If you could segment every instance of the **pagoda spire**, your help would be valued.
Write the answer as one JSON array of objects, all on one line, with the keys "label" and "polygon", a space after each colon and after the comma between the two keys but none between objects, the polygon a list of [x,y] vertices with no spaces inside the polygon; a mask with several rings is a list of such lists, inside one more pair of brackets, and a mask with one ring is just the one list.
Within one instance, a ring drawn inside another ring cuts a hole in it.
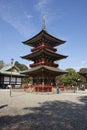
[{"label": "pagoda spire", "polygon": [[43,13],[42,18],[42,30],[46,30],[45,21],[45,15]]}]

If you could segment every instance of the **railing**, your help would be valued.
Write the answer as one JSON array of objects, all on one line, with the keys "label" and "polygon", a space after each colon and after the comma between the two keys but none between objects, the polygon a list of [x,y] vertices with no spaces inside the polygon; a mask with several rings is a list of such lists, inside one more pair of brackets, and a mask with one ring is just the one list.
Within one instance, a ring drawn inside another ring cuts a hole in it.
[{"label": "railing", "polygon": [[36,93],[37,92],[52,92],[52,86],[50,85],[34,85]]},{"label": "railing", "polygon": [[28,91],[26,90],[30,88],[35,88],[35,92],[52,92],[52,87],[54,86],[48,85],[44,85],[40,84],[34,85],[30,85],[26,84],[24,87],[24,91]]},{"label": "railing", "polygon": [[58,67],[58,64],[53,64],[55,63],[49,62],[42,61],[37,63],[31,64],[30,63],[30,67],[35,67],[41,65],[45,65],[53,67]]},{"label": "railing", "polygon": [[39,49],[43,48],[50,49],[52,51],[56,51],[58,50],[50,46],[48,46],[43,43],[43,44],[40,45],[30,50],[33,52],[38,50]]}]

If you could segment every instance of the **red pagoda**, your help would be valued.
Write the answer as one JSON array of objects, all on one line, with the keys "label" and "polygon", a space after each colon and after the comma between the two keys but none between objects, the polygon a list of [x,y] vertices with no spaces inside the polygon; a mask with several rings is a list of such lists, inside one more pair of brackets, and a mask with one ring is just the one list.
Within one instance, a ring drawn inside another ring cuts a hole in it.
[{"label": "red pagoda", "polygon": [[64,41],[59,39],[51,35],[43,28],[38,34],[31,38],[23,42],[23,44],[27,45],[32,47],[31,52],[30,54],[23,56],[21,57],[24,59],[34,61],[32,62],[34,63],[30,64],[30,68],[27,70],[22,73],[24,73],[29,76],[32,77],[33,81],[33,83],[32,85],[36,93],[37,92],[51,92],[53,87],[56,86],[55,79],[55,77],[65,73],[67,72],[59,69],[59,64],[56,63],[56,61],[58,61],[62,59],[67,57],[67,56],[56,53],[57,49],[55,47],[60,45],[66,42]]}]

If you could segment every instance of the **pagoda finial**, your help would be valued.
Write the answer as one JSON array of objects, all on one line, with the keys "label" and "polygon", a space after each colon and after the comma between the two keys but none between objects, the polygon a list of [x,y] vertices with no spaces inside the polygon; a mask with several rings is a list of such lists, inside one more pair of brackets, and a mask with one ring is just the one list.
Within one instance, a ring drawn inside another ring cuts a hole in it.
[{"label": "pagoda finial", "polygon": [[45,15],[43,13],[42,18],[42,30],[45,30],[46,29],[45,24]]}]

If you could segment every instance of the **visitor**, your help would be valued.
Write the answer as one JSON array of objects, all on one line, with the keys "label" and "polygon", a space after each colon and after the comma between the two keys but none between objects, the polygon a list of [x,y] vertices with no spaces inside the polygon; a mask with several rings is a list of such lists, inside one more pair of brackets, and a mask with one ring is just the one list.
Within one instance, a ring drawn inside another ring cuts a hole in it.
[{"label": "visitor", "polygon": [[56,89],[56,93],[59,94],[59,88],[57,87]]}]

